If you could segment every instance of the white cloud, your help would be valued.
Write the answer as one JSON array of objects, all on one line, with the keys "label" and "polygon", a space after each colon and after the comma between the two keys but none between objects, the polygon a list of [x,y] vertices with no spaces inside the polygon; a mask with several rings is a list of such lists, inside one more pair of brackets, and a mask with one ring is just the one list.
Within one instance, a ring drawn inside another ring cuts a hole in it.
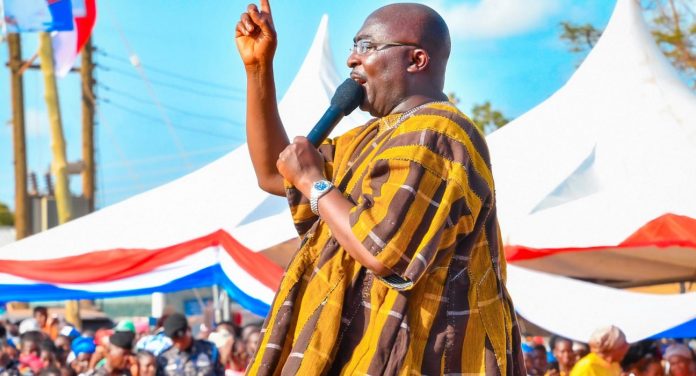
[{"label": "white cloud", "polygon": [[483,39],[505,37],[522,34],[532,31],[542,26],[547,19],[563,9],[563,2],[558,0],[481,0],[474,3],[467,3],[447,5],[440,1],[436,1],[432,6],[443,15],[448,24],[453,38],[464,39]]},{"label": "white cloud", "polygon": [[25,110],[25,128],[27,137],[43,137],[49,135],[49,128],[48,115],[46,111],[31,107]]}]

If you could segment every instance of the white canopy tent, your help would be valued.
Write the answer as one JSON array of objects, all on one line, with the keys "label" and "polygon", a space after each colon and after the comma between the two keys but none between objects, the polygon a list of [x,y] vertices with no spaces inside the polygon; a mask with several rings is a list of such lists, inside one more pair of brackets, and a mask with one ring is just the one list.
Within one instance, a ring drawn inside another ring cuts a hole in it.
[{"label": "white canopy tent", "polygon": [[600,40],[568,82],[547,100],[488,137],[496,183],[500,218],[508,259],[517,265],[558,274],[587,279],[627,281],[647,283],[669,280],[692,279],[696,276],[696,184],[696,97],[679,78],[676,72],[657,47],[642,17],[639,5],[635,0],[619,0],[612,17]]}]

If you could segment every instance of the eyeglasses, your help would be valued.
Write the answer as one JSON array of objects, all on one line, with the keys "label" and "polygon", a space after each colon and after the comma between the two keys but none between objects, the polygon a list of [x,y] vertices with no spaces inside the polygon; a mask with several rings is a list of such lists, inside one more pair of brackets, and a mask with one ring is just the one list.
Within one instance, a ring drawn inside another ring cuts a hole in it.
[{"label": "eyeglasses", "polygon": [[356,53],[361,55],[369,53],[375,51],[380,51],[390,47],[405,46],[420,47],[419,45],[411,43],[391,42],[377,42],[365,39],[361,39],[354,42],[350,52]]}]

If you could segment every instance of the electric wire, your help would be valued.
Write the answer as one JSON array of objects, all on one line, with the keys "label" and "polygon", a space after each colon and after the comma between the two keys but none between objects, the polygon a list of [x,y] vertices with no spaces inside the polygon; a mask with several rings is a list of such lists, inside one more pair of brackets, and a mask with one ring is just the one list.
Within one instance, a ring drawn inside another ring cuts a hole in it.
[{"label": "electric wire", "polygon": [[[154,67],[150,65],[141,64],[145,70],[154,72],[180,80],[217,89],[236,92],[243,94],[244,90],[241,88],[225,85],[189,76],[163,69]],[[129,65],[133,65],[133,62],[125,58],[124,58],[110,54],[102,50],[96,52],[101,56],[114,61]]]},{"label": "electric wire", "polygon": [[[189,167],[193,167],[191,163],[183,154],[185,150],[181,141],[167,113],[161,104],[152,84],[149,80],[142,66],[135,66],[136,70],[146,87],[148,94],[152,99],[153,103],[157,106],[160,116],[167,127],[168,131],[177,151],[181,156],[182,161]],[[114,12],[110,11],[108,2],[105,2],[107,12],[104,12],[110,20],[112,25],[116,30],[126,50],[131,57],[137,56],[125,35],[118,21]]]},{"label": "electric wire", "polygon": [[[108,98],[101,97],[98,101],[118,109],[154,122],[161,123],[165,123],[162,119],[156,116],[151,115],[147,113],[132,109],[125,105],[113,101]],[[169,125],[177,129],[202,134],[219,138],[241,141],[240,137],[232,135],[219,133],[174,123],[170,121],[164,125]],[[187,155],[186,151],[185,152],[177,153],[183,156]]]},{"label": "electric wire", "polygon": [[[210,98],[238,101],[244,100],[244,98],[241,94],[236,96],[216,93],[211,93],[180,85],[157,80],[148,80],[152,84],[177,90]],[[100,65],[96,67],[105,72],[113,72],[128,77],[136,79],[142,79],[139,74],[135,74],[131,72],[118,68],[108,66]]]},{"label": "electric wire", "polygon": [[[179,113],[188,116],[203,119],[214,121],[217,121],[231,125],[243,127],[244,125],[241,123],[225,117],[204,114],[180,109],[179,106],[175,106],[170,104],[162,103],[162,106],[173,112]],[[107,92],[112,93],[136,102],[143,103],[154,104],[149,100],[141,97],[135,96],[130,93],[109,87],[103,84],[96,84],[99,88]]]}]

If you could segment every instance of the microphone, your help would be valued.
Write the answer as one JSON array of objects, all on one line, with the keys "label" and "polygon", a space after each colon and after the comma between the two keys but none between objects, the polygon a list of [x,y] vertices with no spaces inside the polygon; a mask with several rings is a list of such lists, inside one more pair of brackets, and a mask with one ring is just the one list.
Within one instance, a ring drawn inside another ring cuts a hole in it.
[{"label": "microphone", "polygon": [[331,100],[331,104],[324,114],[309,133],[307,138],[313,146],[318,147],[327,138],[329,134],[342,118],[348,115],[354,110],[363,102],[365,94],[363,88],[360,84],[349,78],[344,81],[337,89]]}]

